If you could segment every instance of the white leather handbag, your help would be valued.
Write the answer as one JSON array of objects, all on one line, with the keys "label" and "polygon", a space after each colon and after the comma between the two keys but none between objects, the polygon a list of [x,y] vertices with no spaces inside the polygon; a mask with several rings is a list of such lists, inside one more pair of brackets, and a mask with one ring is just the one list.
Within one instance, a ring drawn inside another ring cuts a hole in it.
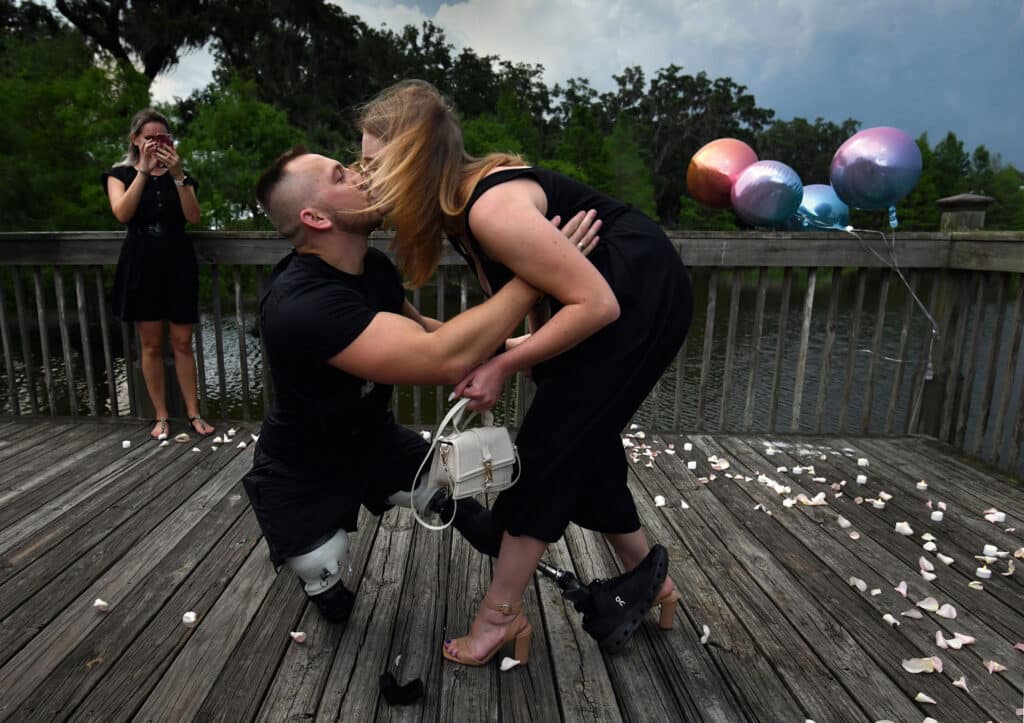
[{"label": "white leather handbag", "polygon": [[[485,493],[497,493],[514,485],[519,475],[512,477],[518,462],[518,453],[506,428],[494,426],[492,412],[486,411],[480,415],[483,426],[468,428],[463,427],[463,413],[470,400],[464,397],[452,407],[436,429],[431,446],[419,468],[413,481],[413,493],[421,483],[419,479],[426,462],[434,452],[426,482],[429,487],[447,488],[452,498],[456,500]],[[416,513],[417,521],[431,529],[445,529],[451,522],[438,526],[427,524]],[[444,433],[450,423],[453,430],[450,434]],[[472,419],[474,412],[467,419]]]}]

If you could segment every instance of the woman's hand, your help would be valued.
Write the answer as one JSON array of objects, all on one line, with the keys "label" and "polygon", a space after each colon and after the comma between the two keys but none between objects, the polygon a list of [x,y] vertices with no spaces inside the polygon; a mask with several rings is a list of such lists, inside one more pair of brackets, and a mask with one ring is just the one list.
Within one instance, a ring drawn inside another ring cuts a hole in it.
[{"label": "woman's hand", "polygon": [[472,400],[468,405],[469,409],[475,411],[489,410],[496,404],[502,393],[504,383],[509,374],[505,371],[499,355],[486,362],[472,371],[454,387],[454,394],[458,397],[466,397]]},{"label": "woman's hand", "polygon": [[561,217],[557,215],[551,219],[551,223],[557,228],[587,257],[597,245],[600,239],[597,234],[602,225],[602,221],[597,218],[597,212],[592,209],[585,212],[581,211],[560,227]]},{"label": "woman's hand", "polygon": [[158,145],[155,140],[146,140],[140,148],[138,166],[138,170],[147,174],[151,174],[153,170],[157,165],[159,161],[157,154]]},{"label": "woman's hand", "polygon": [[157,144],[155,151],[156,157],[163,166],[166,167],[171,174],[175,179],[180,180],[184,177],[184,172],[181,164],[181,160],[175,149],[171,146],[161,144]]}]

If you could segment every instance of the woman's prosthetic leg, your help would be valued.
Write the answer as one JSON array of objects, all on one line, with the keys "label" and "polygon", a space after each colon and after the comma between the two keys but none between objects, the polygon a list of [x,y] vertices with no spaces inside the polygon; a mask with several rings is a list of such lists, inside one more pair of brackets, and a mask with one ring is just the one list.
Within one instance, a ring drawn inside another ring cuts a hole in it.
[{"label": "woman's prosthetic leg", "polygon": [[286,563],[301,579],[306,593],[325,618],[333,622],[344,622],[349,618],[354,602],[354,595],[341,582],[342,575],[348,568],[349,535],[346,530],[337,530],[335,533],[316,542],[309,550],[299,555],[287,558]]}]

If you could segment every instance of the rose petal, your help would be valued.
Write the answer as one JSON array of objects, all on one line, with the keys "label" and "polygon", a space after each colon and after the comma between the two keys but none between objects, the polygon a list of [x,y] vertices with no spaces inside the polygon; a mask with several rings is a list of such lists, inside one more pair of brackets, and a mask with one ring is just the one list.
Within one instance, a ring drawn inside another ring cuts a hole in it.
[{"label": "rose petal", "polygon": [[953,685],[966,691],[969,692],[965,677],[966,676],[962,676],[953,682]]},{"label": "rose petal", "polygon": [[974,637],[957,632],[958,633],[954,633],[954,638],[963,645],[969,645],[973,644],[977,641]]},{"label": "rose petal", "polygon": [[933,541],[937,539],[931,533],[927,532],[925,533],[924,533],[920,536],[922,540],[929,541]]},{"label": "rose petal", "polygon": [[107,611],[109,608],[109,603],[99,598],[94,601],[93,606],[94,608],[100,611]]},{"label": "rose petal", "polygon": [[661,507],[665,506],[666,502],[665,497],[661,495],[654,496],[654,503],[656,507]]},{"label": "rose petal", "polygon": [[937,576],[933,573],[925,570],[921,570],[920,573],[923,579],[929,582],[935,580]]},{"label": "rose petal", "polygon": [[865,581],[859,578],[855,577],[850,577],[848,582],[850,586],[854,587],[863,592],[867,589],[867,585]]},{"label": "rose petal", "polygon": [[884,501],[889,501],[892,499],[892,495],[884,491],[880,491],[878,495],[879,498]]},{"label": "rose petal", "polygon": [[935,658],[928,657],[926,658],[916,658],[906,659],[902,661],[902,667],[909,673],[914,674],[935,672],[936,668],[934,662]]},{"label": "rose petal", "polygon": [[914,533],[910,525],[905,521],[900,521],[895,524],[895,532],[902,535],[907,536],[913,535]]},{"label": "rose petal", "polygon": [[936,702],[934,699],[922,692],[918,692],[915,697],[915,701],[922,703],[935,704]]},{"label": "rose petal", "polygon": [[184,613],[182,617],[182,622],[186,627],[190,627],[194,626],[197,620],[197,615],[194,611],[189,611]]},{"label": "rose petal", "polygon": [[950,565],[954,563],[954,559],[950,556],[945,555],[941,553],[937,553],[937,558],[946,565]]},{"label": "rose petal", "polygon": [[924,617],[920,610],[913,608],[900,613],[902,617],[903,616],[914,619],[921,619]]},{"label": "rose petal", "polygon": [[934,566],[928,559],[923,556],[919,557],[919,567],[921,570],[932,571],[934,570]]},{"label": "rose petal", "polygon": [[305,632],[299,631],[293,631],[289,633],[292,640],[298,643],[304,643],[306,639],[306,635]]},{"label": "rose petal", "polygon": [[844,529],[850,527],[852,523],[841,515],[837,517],[837,523],[839,527]]},{"label": "rose petal", "polygon": [[979,581],[970,581],[968,584],[969,587],[976,590],[983,590],[983,584]]},{"label": "rose petal", "polygon": [[702,645],[707,644],[710,638],[710,628],[706,625],[702,625],[702,635],[700,639],[700,642]]},{"label": "rose petal", "polygon": [[905,598],[907,594],[907,585],[906,581],[902,581],[893,589],[897,592],[903,597]]},{"label": "rose petal", "polygon": [[955,619],[957,615],[957,612],[955,607],[949,604],[944,604],[935,612],[939,616],[948,619]]},{"label": "rose petal", "polygon": [[876,596],[880,595],[882,591],[878,588],[875,588],[870,590],[870,595],[872,596]]},{"label": "rose petal", "polygon": [[1005,666],[998,662],[993,660],[985,661],[985,665],[990,674],[993,674],[997,672],[1002,672],[1008,669]]},{"label": "rose petal", "polygon": [[936,631],[935,636],[935,642],[938,647],[942,649],[946,649],[949,647],[946,640],[943,636],[941,631]]},{"label": "rose petal", "polygon": [[939,609],[939,602],[933,597],[927,597],[916,603],[917,607],[921,608],[928,611],[933,612]]},{"label": "rose petal", "polygon": [[500,665],[500,669],[504,672],[510,670],[516,666],[520,665],[520,661],[507,656],[502,659]]}]

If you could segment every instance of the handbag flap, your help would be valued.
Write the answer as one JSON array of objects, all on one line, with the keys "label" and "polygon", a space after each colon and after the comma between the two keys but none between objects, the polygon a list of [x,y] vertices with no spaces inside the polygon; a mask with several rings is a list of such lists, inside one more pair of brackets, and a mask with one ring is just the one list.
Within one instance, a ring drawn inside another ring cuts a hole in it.
[{"label": "handbag flap", "polygon": [[508,432],[504,427],[480,427],[470,429],[455,435],[442,438],[440,443],[449,445],[448,456],[448,466],[451,474],[458,480],[480,473],[488,461],[493,470],[511,466],[515,461],[515,449]]}]

